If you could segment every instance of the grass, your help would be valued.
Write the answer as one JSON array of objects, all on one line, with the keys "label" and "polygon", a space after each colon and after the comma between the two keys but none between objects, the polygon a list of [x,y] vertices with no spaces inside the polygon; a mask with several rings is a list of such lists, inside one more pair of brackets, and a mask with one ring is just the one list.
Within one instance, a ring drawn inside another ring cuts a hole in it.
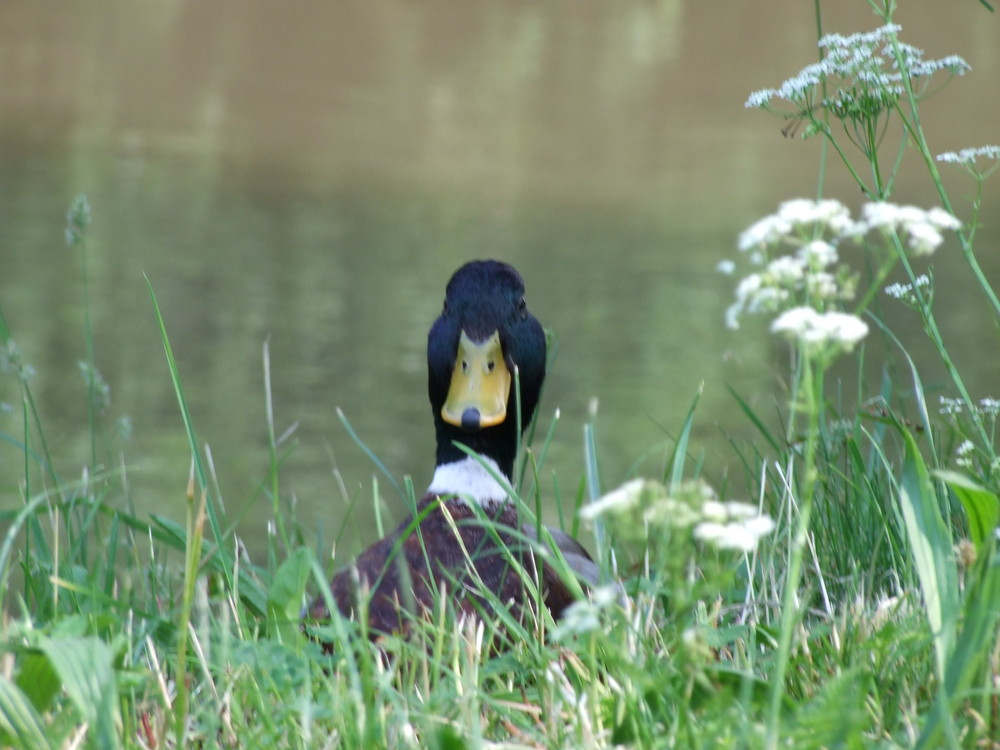
[{"label": "grass", "polygon": [[[168,319],[149,290],[192,457],[184,525],[129,509],[125,467],[110,462],[114,440],[86,319],[89,462],[80,481],[61,476],[31,391],[31,372],[0,314],[0,371],[18,385],[17,430],[3,434],[4,448],[23,456],[22,505],[1,515],[0,584],[3,594],[0,654],[0,745],[25,748],[300,747],[388,748],[569,747],[1000,747],[1000,567],[995,534],[1000,515],[995,409],[968,393],[934,322],[932,291],[918,284],[903,229],[884,233],[857,312],[896,347],[904,367],[880,370],[875,400],[864,395],[872,363],[855,353],[861,387],[855,397],[830,395],[828,369],[845,351],[818,350],[793,339],[790,391],[778,397],[784,427],[776,429],[733,388],[734,406],[758,434],[750,443],[735,443],[726,497],[747,498],[777,521],[774,532],[742,551],[720,548],[694,536],[709,491],[687,452],[698,396],[663,461],[662,474],[619,494],[620,502],[594,517],[595,558],[624,591],[601,587],[556,623],[545,613],[457,622],[444,592],[429,619],[414,623],[409,638],[387,637],[377,649],[364,637],[366,624],[335,617],[315,633],[333,645],[332,655],[303,633],[297,617],[308,593],[325,592],[332,565],[318,559],[280,488],[286,450],[275,430],[269,392],[265,394],[270,463],[259,490],[269,498],[273,527],[263,559],[247,559],[216,493],[211,458],[201,447],[170,344]],[[949,373],[953,407],[942,414],[926,403],[920,374],[893,333],[866,309],[891,268],[902,269],[912,284],[908,300]],[[874,175],[865,192],[888,199],[901,161],[878,162],[885,118],[897,118],[902,142],[916,144],[946,207],[950,206],[919,123],[919,94],[908,80],[901,96],[868,97],[878,110],[851,110],[855,131],[870,138],[849,173]],[[529,519],[540,505],[538,479],[555,429],[538,424],[541,443],[523,455],[517,499]],[[561,506],[580,509],[602,498],[593,427],[585,440],[585,481]],[[959,241],[989,305],[997,298],[975,263],[973,242],[986,171],[972,167],[978,191]],[[812,106],[793,115],[809,119],[810,133],[835,141],[837,112]],[[85,268],[86,202],[75,203],[66,234]],[[851,135],[832,144],[838,159],[851,159]],[[574,532],[581,520],[575,511],[559,521]],[[891,21],[893,6],[872,4],[884,21]]]}]

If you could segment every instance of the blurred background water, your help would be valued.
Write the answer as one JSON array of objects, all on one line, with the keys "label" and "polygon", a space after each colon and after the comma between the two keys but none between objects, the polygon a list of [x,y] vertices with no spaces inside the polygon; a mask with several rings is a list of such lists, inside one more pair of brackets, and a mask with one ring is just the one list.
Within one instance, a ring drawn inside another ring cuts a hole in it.
[{"label": "blurred background water", "polygon": [[[86,193],[93,208],[87,259],[97,366],[112,390],[108,423],[128,415],[133,435],[104,458],[128,468],[129,501],[138,510],[183,519],[189,453],[143,274],[158,295],[200,440],[210,445],[226,505],[252,550],[260,550],[271,508],[255,491],[268,466],[262,348],[269,342],[276,428],[297,444],[281,470],[282,503],[295,502],[300,520],[329,537],[346,521],[345,553],[375,537],[368,499],[349,517],[333,473],[338,469],[350,494],[369,498],[374,468],[337,419],[338,405],[394,476],[425,487],[433,467],[433,436],[426,394],[424,346],[450,273],[468,258],[497,257],[513,263],[526,279],[530,308],[558,338],[559,350],[541,405],[541,429],[561,415],[543,475],[545,502],[569,504],[583,476],[582,429],[591,399],[598,398],[597,443],[605,489],[631,473],[660,473],[664,450],[703,383],[692,443],[710,481],[743,474],[732,445],[754,435],[725,386],[730,385],[771,419],[780,400],[785,349],[755,320],[735,334],[722,321],[736,281],[715,272],[741,230],[788,198],[815,195],[819,141],[781,137],[782,121],[743,106],[750,91],[777,85],[817,57],[811,2],[700,3],[675,0],[585,3],[445,0],[281,4],[259,0],[231,3],[102,1],[90,4],[13,2],[0,4],[0,306],[28,363],[51,451],[64,478],[77,478],[89,455],[85,387],[76,363],[85,357],[80,259],[63,242],[64,214],[77,193]],[[1000,141],[1000,22],[976,2],[901,2],[902,38],[936,57],[958,52],[974,69],[927,100],[923,120],[935,153]],[[974,396],[1000,396],[997,330],[953,239],[932,259],[943,332]],[[999,183],[989,183],[977,246],[986,274],[1000,285]],[[886,302],[886,313],[921,364],[930,387],[945,381],[914,317]],[[863,0],[824,4],[824,31],[850,33],[879,25]],[[24,457],[8,441],[0,442],[0,508],[20,505]],[[929,207],[938,203],[927,176],[910,153],[893,199]],[[0,379],[0,432],[16,441],[24,433],[17,384],[5,376]],[[839,164],[831,163],[826,193],[856,207],[862,198]],[[873,338],[866,354],[865,396],[876,394],[886,347]],[[944,170],[957,206],[966,212],[973,185],[959,170]],[[399,519],[405,505],[381,482],[387,514]]]}]

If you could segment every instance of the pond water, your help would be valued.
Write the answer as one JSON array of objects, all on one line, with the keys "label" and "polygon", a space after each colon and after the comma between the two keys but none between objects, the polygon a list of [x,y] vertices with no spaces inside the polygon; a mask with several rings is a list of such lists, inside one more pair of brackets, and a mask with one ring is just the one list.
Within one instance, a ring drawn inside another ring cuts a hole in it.
[{"label": "pond water", "polygon": [[[660,473],[665,448],[703,384],[692,440],[706,476],[718,484],[743,473],[731,444],[754,434],[726,388],[728,383],[770,418],[780,400],[785,349],[756,321],[730,332],[722,321],[735,282],[714,271],[719,260],[733,256],[736,234],[787,198],[814,195],[819,141],[781,137],[782,121],[742,106],[750,91],[776,85],[816,57],[811,3],[581,2],[344,2],[289,5],[256,0],[236,4],[184,2],[92,4],[3,3],[0,21],[0,306],[25,357],[36,369],[33,387],[57,467],[65,479],[77,477],[89,454],[85,388],[76,363],[85,357],[80,257],[63,242],[64,215],[75,195],[85,192],[93,209],[86,259],[97,366],[112,390],[108,424],[128,414],[132,437],[99,449],[106,465],[127,467],[130,504],[182,521],[189,454],[144,275],[157,293],[199,438],[210,446],[226,508],[253,550],[261,549],[271,508],[255,491],[269,466],[262,349],[268,343],[276,431],[294,429],[281,476],[281,500],[328,540],[346,522],[341,551],[351,552],[372,539],[371,478],[376,469],[337,419],[337,406],[398,481],[406,474],[422,489],[433,471],[433,433],[426,398],[424,346],[450,273],[468,258],[497,257],[515,264],[526,280],[529,306],[560,342],[539,413],[543,432],[559,410],[559,425],[541,476],[550,513],[558,496],[568,508],[583,476],[582,430],[592,399],[598,398],[597,441],[603,485],[611,487],[633,472]],[[924,123],[935,151],[1000,141],[1000,22],[974,2],[912,1],[898,15],[905,39],[936,57],[958,52],[974,67],[926,102]],[[953,240],[934,259],[939,319],[972,394],[1000,396],[996,329]],[[981,263],[996,287],[1000,282],[999,182],[992,182],[982,212]],[[8,441],[0,442],[0,508],[19,505],[24,457]],[[877,25],[865,1],[829,3],[824,30],[848,33]],[[894,199],[930,207],[937,204],[927,178],[909,155]],[[898,333],[926,367],[925,382],[942,382],[915,318],[889,312]],[[24,433],[16,382],[0,378],[0,432],[16,441]],[[839,165],[831,164],[826,193],[856,206],[861,199]],[[972,186],[957,171],[945,173],[957,204],[966,210]],[[885,346],[875,341],[865,357],[874,396]],[[404,504],[382,478],[380,490],[388,517],[399,518]],[[349,496],[364,497],[349,519],[337,471]]]}]

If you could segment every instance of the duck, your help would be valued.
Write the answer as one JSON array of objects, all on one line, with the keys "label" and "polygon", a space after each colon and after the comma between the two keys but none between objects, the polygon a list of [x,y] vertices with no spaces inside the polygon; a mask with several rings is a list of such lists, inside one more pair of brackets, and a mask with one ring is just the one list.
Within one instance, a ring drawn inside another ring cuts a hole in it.
[{"label": "duck", "polygon": [[[516,502],[509,494],[520,439],[536,412],[546,373],[546,337],[542,326],[526,306],[524,280],[512,266],[499,260],[476,260],[460,266],[447,284],[443,309],[430,328],[427,341],[428,393],[436,436],[435,471],[425,494],[393,531],[370,546],[335,574],[329,584],[332,601],[343,616],[357,620],[359,611],[366,612],[367,634],[374,640],[389,634],[408,634],[417,618],[428,616],[443,590],[456,615],[482,618],[500,605],[519,618],[537,602],[524,580],[540,583],[541,600],[556,619],[599,577],[598,567],[582,544],[561,529],[546,529],[544,534],[522,519]],[[306,621],[323,622],[331,617],[326,597],[321,593],[303,610]],[[566,562],[560,575],[551,562],[556,551]]]}]

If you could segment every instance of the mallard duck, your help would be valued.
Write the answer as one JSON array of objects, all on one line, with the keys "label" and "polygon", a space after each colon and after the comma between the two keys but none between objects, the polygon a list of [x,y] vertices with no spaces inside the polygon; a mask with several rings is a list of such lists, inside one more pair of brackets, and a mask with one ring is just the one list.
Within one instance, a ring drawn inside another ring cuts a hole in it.
[{"label": "mallard duck", "polygon": [[[368,628],[373,639],[391,632],[406,632],[413,617],[422,615],[436,599],[435,591],[445,591],[457,614],[480,616],[498,600],[518,615],[531,603],[522,575],[511,562],[516,560],[532,578],[539,549],[536,528],[520,521],[518,509],[497,477],[511,482],[519,438],[534,415],[545,375],[547,345],[541,324],[526,308],[523,279],[512,266],[498,261],[473,261],[456,270],[447,286],[443,310],[428,334],[428,391],[436,432],[436,468],[429,487],[414,510],[391,534],[373,544],[333,577],[330,586],[334,601],[343,615],[354,616],[361,596],[367,596]],[[565,532],[550,529],[544,538],[559,549],[568,564],[584,582],[596,583],[598,569],[585,549]],[[556,618],[574,599],[580,587],[570,585],[547,563],[542,564],[539,576],[544,603]],[[304,614],[313,621],[329,618],[325,597],[319,595]],[[486,590],[496,597],[483,597]]]}]

